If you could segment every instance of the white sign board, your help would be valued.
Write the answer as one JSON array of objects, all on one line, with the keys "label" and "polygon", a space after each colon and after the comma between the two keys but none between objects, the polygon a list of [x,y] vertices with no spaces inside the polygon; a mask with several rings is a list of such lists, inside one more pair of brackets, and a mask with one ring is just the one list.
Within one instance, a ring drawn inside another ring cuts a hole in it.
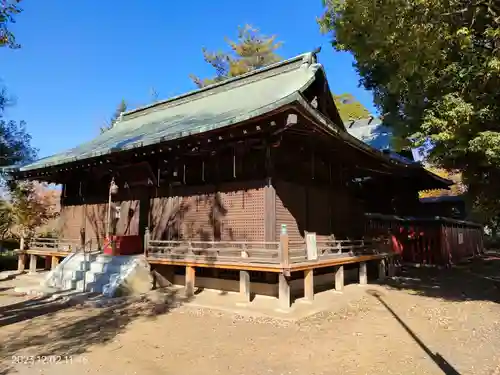
[{"label": "white sign board", "polygon": [[307,257],[308,260],[316,260],[318,259],[318,255],[316,237],[316,233],[306,233],[305,237],[306,241],[306,245]]},{"label": "white sign board", "polygon": [[458,244],[463,244],[464,242],[464,240],[463,233],[458,233]]}]

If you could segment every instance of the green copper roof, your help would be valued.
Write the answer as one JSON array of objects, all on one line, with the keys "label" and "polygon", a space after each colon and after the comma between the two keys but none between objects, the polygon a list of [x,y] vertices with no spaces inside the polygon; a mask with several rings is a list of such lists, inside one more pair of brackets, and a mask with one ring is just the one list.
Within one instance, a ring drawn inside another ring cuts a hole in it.
[{"label": "green copper roof", "polygon": [[120,151],[154,144],[216,129],[235,124],[266,113],[298,99],[300,95],[314,80],[315,74],[322,65],[316,64],[315,55],[308,53],[238,77],[161,102],[125,113],[112,129],[101,134],[91,141],[69,150],[20,167],[18,171],[26,171],[58,165]]}]

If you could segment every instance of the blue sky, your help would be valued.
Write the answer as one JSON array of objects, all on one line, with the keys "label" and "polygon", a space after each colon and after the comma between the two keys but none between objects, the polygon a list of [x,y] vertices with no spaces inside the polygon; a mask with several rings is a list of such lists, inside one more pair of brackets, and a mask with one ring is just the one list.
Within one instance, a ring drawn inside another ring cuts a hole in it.
[{"label": "blue sky", "polygon": [[74,0],[70,2],[25,0],[21,3],[24,10],[18,17],[13,29],[22,48],[18,50],[0,49],[0,78],[17,100],[16,106],[8,109],[7,118],[26,121],[33,138],[33,145],[40,150],[39,156],[47,156],[75,146],[96,136],[100,126],[110,117],[122,97],[134,107],[149,103],[152,86],[162,99],[194,89],[188,74],[195,74],[202,77],[213,75],[213,71],[203,60],[200,48],[216,49],[225,48],[224,37],[236,38],[237,26],[249,23],[260,28],[264,34],[276,34],[284,44],[279,54],[286,58],[323,46],[318,60],[325,66],[331,88],[336,93],[352,92],[373,113],[372,94],[358,87],[358,77],[352,65],[353,60],[350,54],[335,52],[329,43],[329,38],[320,34],[315,18],[322,13],[321,0],[305,0],[236,2],[227,0],[204,1],[200,0],[184,1]]}]

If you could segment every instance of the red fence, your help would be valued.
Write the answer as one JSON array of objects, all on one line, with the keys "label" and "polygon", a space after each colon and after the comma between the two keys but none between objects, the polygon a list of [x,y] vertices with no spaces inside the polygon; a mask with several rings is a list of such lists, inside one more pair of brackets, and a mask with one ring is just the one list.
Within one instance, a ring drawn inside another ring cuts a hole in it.
[{"label": "red fence", "polygon": [[366,220],[365,237],[390,236],[393,251],[401,255],[403,261],[422,264],[434,264],[449,265],[483,253],[483,229],[480,224],[440,217],[430,218],[413,218],[374,214],[366,214]]}]

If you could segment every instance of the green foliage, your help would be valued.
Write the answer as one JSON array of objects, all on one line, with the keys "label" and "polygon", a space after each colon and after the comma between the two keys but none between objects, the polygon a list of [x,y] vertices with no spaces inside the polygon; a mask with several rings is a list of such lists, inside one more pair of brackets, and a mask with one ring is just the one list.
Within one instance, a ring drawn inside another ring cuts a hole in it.
[{"label": "green foliage", "polygon": [[10,27],[12,23],[15,23],[15,16],[19,14],[22,10],[20,9],[18,5],[21,0],[0,0],[0,47],[19,48],[19,44],[16,43],[15,37],[13,33],[11,32]]},{"label": "green foliage", "polygon": [[122,99],[115,110],[109,121],[105,123],[105,125],[101,127],[101,133],[104,133],[105,131],[109,130],[114,127],[115,123],[119,120],[121,114],[127,110],[127,102],[123,99]]},{"label": "green foliage", "polygon": [[208,79],[202,79],[191,74],[191,78],[198,87],[202,87],[261,68],[281,60],[281,58],[275,53],[283,44],[276,41],[276,36],[267,36],[260,33],[258,29],[248,25],[238,28],[238,37],[236,42],[226,38],[226,42],[229,46],[231,52],[211,52],[204,48],[202,49],[204,60],[214,68],[215,72],[215,77]]},{"label": "green foliage", "polygon": [[366,107],[364,106],[350,94],[346,93],[338,95],[332,93],[335,103],[341,117],[344,122],[351,120],[363,119],[369,117],[370,113]]},{"label": "green foliage", "polygon": [[18,164],[25,162],[31,161],[36,158],[37,152],[38,151],[31,146],[31,137],[26,130],[26,123],[23,121],[17,122],[13,120],[9,120],[4,117],[5,109],[12,104],[12,102],[7,93],[5,88],[0,87],[0,167]]},{"label": "green foliage", "polygon": [[384,124],[391,126],[396,137],[411,140],[413,146],[421,145],[429,138],[434,146],[429,156],[429,161],[440,167],[461,172],[465,184],[476,208],[482,212],[486,220],[500,213],[500,201],[497,197],[500,185],[500,6],[493,0],[468,1],[462,0],[402,0],[384,1],[362,0],[327,0],[325,4],[325,13],[319,20],[322,31],[332,33],[334,47],[339,50],[350,51],[354,56],[362,84],[374,93],[375,102],[384,117]]},{"label": "green foliage", "polygon": [[12,270],[16,270],[17,269],[17,265],[18,259],[17,261],[18,256],[12,252],[9,251],[7,252],[0,253],[0,271]]}]

